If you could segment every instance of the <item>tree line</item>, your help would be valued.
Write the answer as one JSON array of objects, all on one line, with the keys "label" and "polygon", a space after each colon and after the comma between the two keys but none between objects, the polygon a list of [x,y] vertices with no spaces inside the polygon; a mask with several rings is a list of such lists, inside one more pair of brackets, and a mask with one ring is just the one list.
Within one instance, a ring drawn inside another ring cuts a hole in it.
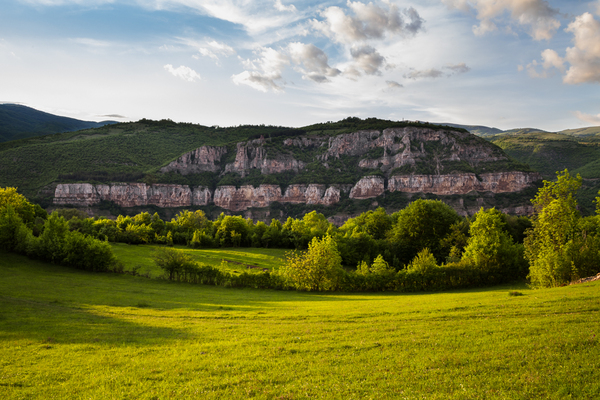
[{"label": "tree line", "polygon": [[495,209],[481,210],[469,218],[462,217],[440,200],[416,200],[400,211],[389,214],[382,208],[365,212],[339,227],[332,225],[323,215],[313,211],[298,219],[289,218],[284,222],[274,219],[269,223],[222,214],[213,222],[201,211],[183,210],[170,221],[163,221],[158,214],[141,213],[134,216],[119,216],[116,220],[89,217],[75,209],[58,210],[49,216],[38,206],[32,205],[13,188],[0,189],[0,247],[53,262],[95,271],[120,270],[108,242],[139,244],[185,245],[193,248],[240,247],[288,248],[292,251],[277,272],[246,274],[239,278],[213,267],[196,265],[175,250],[164,249],[155,257],[168,279],[234,286],[250,286],[322,291],[330,290],[365,291],[391,290],[402,291],[430,290],[494,284],[527,278],[533,287],[558,286],[579,278],[596,274],[600,269],[600,216],[582,217],[577,210],[576,193],[581,185],[581,178],[571,176],[566,170],[557,174],[557,181],[546,181],[533,200],[534,214],[530,218],[507,215]]}]

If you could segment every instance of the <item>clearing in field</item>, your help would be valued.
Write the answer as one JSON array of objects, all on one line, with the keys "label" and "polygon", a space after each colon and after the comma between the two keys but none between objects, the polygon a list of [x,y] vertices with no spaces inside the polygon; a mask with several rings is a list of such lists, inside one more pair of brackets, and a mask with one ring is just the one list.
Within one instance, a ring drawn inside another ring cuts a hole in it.
[{"label": "clearing in field", "polygon": [[600,282],[533,291],[521,284],[432,294],[326,294],[200,286],[125,275],[89,273],[35,261],[9,253],[0,253],[0,398],[96,398],[196,398],[211,399],[234,398],[281,399],[320,398],[428,399],[511,398],[600,398],[600,345]]}]

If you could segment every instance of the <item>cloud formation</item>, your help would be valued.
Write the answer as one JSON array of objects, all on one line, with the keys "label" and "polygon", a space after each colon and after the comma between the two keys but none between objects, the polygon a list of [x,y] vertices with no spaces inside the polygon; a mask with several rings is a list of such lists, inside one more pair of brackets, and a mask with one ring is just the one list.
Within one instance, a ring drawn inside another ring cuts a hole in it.
[{"label": "cloud formation", "polygon": [[424,21],[413,7],[400,11],[395,4],[387,3],[388,8],[381,7],[375,4],[348,1],[347,5],[354,15],[350,17],[342,8],[334,6],[326,8],[320,15],[325,19],[321,21],[312,20],[313,27],[327,36],[340,43],[351,43],[373,39],[381,39],[390,34],[414,35],[421,29]]},{"label": "cloud formation", "polygon": [[433,79],[438,78],[444,75],[444,74],[441,70],[433,68],[425,70],[412,70],[408,73],[404,75],[405,78],[414,80],[426,78],[431,78]]},{"label": "cloud formation", "polygon": [[[584,13],[576,18],[564,31],[574,34],[573,40],[574,46],[566,49],[564,58],[560,56],[555,50],[547,49],[542,52],[542,62],[534,61],[526,66],[528,73],[531,77],[538,78],[546,78],[552,75],[552,70],[556,69],[562,73],[564,73],[563,82],[567,84],[600,83],[600,22],[596,20],[591,13]],[[567,70],[565,64],[570,65]],[[541,70],[536,69],[541,66]]]},{"label": "cloud formation", "polygon": [[471,68],[467,66],[464,62],[454,65],[450,64],[444,67],[444,68],[450,70],[454,74],[460,74],[470,72]]},{"label": "cloud formation", "polygon": [[577,118],[585,122],[595,125],[600,125],[600,114],[596,115],[592,115],[580,112],[581,111],[577,111],[574,113]]},{"label": "cloud formation", "polygon": [[233,81],[236,85],[246,85],[263,92],[273,91],[278,92],[283,91],[282,87],[275,82],[282,79],[282,72],[286,66],[290,65],[290,60],[288,56],[271,48],[261,48],[254,52],[260,56],[256,59],[243,61],[244,65],[253,71],[246,70],[239,74],[231,76]]},{"label": "cloud formation", "polygon": [[352,63],[345,73],[351,76],[356,77],[361,75],[361,72],[370,75],[382,75],[380,70],[385,64],[385,59],[375,48],[365,45],[363,46],[356,46],[351,48]]},{"label": "cloud formation", "polygon": [[570,47],[566,49],[566,60],[570,65],[563,80],[564,82],[569,84],[588,83],[593,82],[600,83],[600,22],[594,19],[593,15],[589,13],[585,13],[579,16],[570,24],[566,30],[574,35],[574,47]]},{"label": "cloud formation", "polygon": [[523,26],[528,26],[530,30],[529,33],[534,40],[547,40],[553,37],[560,26],[560,22],[556,18],[560,11],[551,7],[546,0],[442,0],[448,7],[460,10],[466,13],[475,13],[477,18],[480,22],[478,26],[473,26],[473,32],[477,35],[483,35],[498,29],[497,23],[501,23],[505,13],[509,13],[512,20]]},{"label": "cloud formation", "polygon": [[312,44],[306,44],[298,42],[294,42],[289,44],[287,49],[293,62],[298,66],[297,70],[302,73],[304,79],[308,79],[320,83],[329,81],[328,77],[333,77],[338,75],[342,72],[339,69],[330,67],[328,63],[328,56],[320,49]]},{"label": "cloud formation", "polygon": [[454,75],[461,74],[469,72],[472,69],[466,65],[467,64],[463,62],[458,64],[449,64],[443,67],[443,69],[451,71],[446,74],[440,69],[434,68],[423,70],[412,70],[403,76],[406,78],[414,80],[421,79],[428,79],[426,78],[434,79],[439,78],[443,76],[450,77]]},{"label": "cloud formation", "polygon": [[387,82],[386,80],[386,84],[388,88],[389,89],[399,89],[404,87],[403,85],[395,81],[392,81],[388,80]]},{"label": "cloud formation", "polygon": [[282,4],[281,0],[276,0],[274,5],[275,9],[281,12],[297,12],[297,11],[296,7],[292,4],[291,4],[287,6]]},{"label": "cloud formation", "polygon": [[171,64],[164,65],[164,69],[170,73],[174,76],[189,82],[195,82],[201,79],[200,75],[192,69],[183,65],[175,69]]},{"label": "cloud formation", "polygon": [[219,56],[230,56],[236,53],[234,49],[226,44],[217,42],[217,41],[212,40],[203,45],[198,46],[198,50],[201,55],[207,57],[214,59],[215,61],[219,61]]}]

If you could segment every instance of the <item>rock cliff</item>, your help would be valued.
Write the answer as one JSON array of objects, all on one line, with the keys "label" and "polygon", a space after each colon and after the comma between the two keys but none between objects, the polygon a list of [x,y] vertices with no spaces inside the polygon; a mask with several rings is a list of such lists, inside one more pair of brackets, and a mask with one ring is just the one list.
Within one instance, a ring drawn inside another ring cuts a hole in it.
[{"label": "rock cliff", "polygon": [[199,206],[206,205],[212,202],[212,193],[207,187],[199,187],[191,188],[185,185],[157,184],[149,186],[143,183],[117,183],[109,185],[105,184],[94,185],[87,183],[80,183],[76,184],[60,184],[56,187],[53,201],[55,205],[91,206],[104,201],[111,201],[123,207],[131,207],[151,205],[166,208],[187,207],[195,205]]},{"label": "rock cliff", "polygon": [[[370,129],[328,136],[326,130],[314,135],[264,137],[219,147],[203,146],[187,153],[160,169],[161,173],[172,172],[187,175],[203,172],[213,173],[214,182],[233,183],[238,185],[216,185],[214,192],[207,187],[170,184],[118,183],[94,185],[87,183],[57,185],[54,195],[54,205],[90,206],[105,201],[111,201],[123,207],[152,205],[167,208],[213,205],[235,212],[268,208],[273,202],[284,203],[331,206],[341,202],[345,195],[354,200],[377,198],[388,193],[428,193],[436,195],[463,195],[474,192],[493,194],[521,191],[540,179],[538,173],[515,170],[515,165],[499,147],[464,131],[411,125],[380,130]],[[290,179],[309,183],[313,178],[328,184],[288,184]],[[522,202],[511,207],[518,212],[526,212],[529,206]],[[270,177],[264,180],[253,170]],[[464,212],[472,212],[460,203]],[[258,184],[261,182],[278,183],[274,184]]]},{"label": "rock cliff", "polygon": [[219,164],[223,155],[227,153],[227,148],[225,147],[202,146],[196,150],[186,153],[160,170],[163,173],[171,172],[173,171],[185,175],[202,172],[220,172],[221,168]]},{"label": "rock cliff", "polygon": [[477,175],[471,173],[439,175],[411,175],[393,176],[389,179],[388,188],[389,192],[426,193],[441,195],[466,194],[473,191],[498,193],[515,192],[522,190],[541,178],[538,173],[533,173],[514,171],[512,172],[488,173],[480,174],[478,179]]},{"label": "rock cliff", "polygon": [[276,157],[269,159],[267,153],[266,140],[263,138],[245,142],[237,143],[236,157],[234,162],[226,165],[224,171],[226,173],[230,172],[239,174],[243,177],[252,169],[256,169],[260,170],[262,174],[269,174],[278,173],[290,170],[297,172],[302,169],[306,165],[301,161],[296,160],[292,155],[286,154],[277,154]]}]

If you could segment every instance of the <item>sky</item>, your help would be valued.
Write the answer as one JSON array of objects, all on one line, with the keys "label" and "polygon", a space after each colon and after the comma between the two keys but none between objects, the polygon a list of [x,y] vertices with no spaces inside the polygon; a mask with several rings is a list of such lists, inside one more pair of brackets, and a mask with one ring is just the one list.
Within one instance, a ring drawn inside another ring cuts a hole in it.
[{"label": "sky", "polygon": [[143,118],[224,126],[259,124],[296,127],[350,117],[414,120],[490,126],[505,129],[532,127],[551,131],[600,125],[600,0],[433,0],[413,1],[391,0],[366,1],[236,0],[2,0],[0,7],[0,102],[17,103],[55,114],[86,120],[136,121]]}]

